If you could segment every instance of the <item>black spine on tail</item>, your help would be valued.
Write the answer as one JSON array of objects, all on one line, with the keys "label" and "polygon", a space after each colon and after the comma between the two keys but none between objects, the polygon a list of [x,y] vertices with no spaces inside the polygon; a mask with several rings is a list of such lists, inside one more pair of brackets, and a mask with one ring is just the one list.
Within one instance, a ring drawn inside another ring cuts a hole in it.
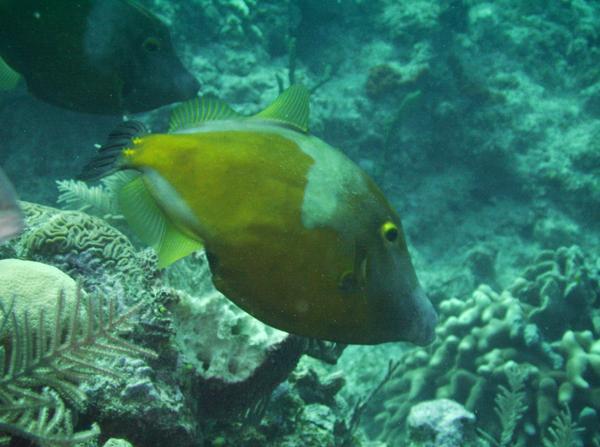
[{"label": "black spine on tail", "polygon": [[118,125],[108,136],[105,144],[100,147],[96,156],[83,168],[81,173],[77,178],[81,180],[92,181],[113,173],[123,168],[118,163],[119,157],[124,149],[132,145],[132,139],[138,137],[142,136],[148,133],[146,126],[142,123],[137,121],[127,121]]}]

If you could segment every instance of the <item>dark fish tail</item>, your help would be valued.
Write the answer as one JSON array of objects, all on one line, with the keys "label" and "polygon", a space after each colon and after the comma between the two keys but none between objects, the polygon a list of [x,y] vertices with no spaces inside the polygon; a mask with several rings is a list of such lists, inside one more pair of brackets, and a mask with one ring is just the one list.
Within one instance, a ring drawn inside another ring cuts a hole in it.
[{"label": "dark fish tail", "polygon": [[120,157],[124,149],[132,146],[134,138],[140,137],[149,133],[145,125],[141,122],[132,120],[121,123],[108,135],[107,140],[99,149],[97,155],[85,165],[77,179],[88,181],[96,180],[125,168],[120,161]]}]

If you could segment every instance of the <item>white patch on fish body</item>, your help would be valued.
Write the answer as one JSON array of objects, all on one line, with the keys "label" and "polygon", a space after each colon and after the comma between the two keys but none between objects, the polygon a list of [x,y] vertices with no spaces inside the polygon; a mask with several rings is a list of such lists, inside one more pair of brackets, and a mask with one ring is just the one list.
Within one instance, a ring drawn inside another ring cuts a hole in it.
[{"label": "white patch on fish body", "polygon": [[359,196],[366,197],[370,192],[362,174],[356,165],[340,152],[315,137],[306,137],[300,144],[300,148],[315,161],[309,170],[307,177],[307,183],[302,206],[302,220],[305,228],[332,227],[341,234],[345,234],[356,225],[360,224],[360,220],[353,220],[349,217],[356,214],[352,207],[351,198]]},{"label": "white patch on fish body", "polygon": [[225,120],[207,121],[195,127],[177,130],[174,134],[184,134],[223,131],[248,131],[270,133],[274,133],[294,142],[298,145],[303,152],[314,160],[314,164],[310,167],[307,177],[307,183],[301,213],[303,226],[308,229],[328,227],[335,229],[338,233],[350,235],[354,233],[361,221],[352,219],[356,214],[350,201],[352,197],[369,197],[370,191],[359,167],[343,154],[318,138],[298,132],[265,120],[253,119],[237,120]]}]

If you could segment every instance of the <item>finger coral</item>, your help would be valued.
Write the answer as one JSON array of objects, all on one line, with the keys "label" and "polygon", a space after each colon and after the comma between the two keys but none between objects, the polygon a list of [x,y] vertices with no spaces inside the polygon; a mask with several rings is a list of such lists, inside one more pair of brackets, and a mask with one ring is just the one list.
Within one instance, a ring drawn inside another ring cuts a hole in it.
[{"label": "finger coral", "polygon": [[[465,405],[468,410],[478,412],[478,424],[481,428],[494,427],[498,421],[493,413],[496,384],[506,382],[505,372],[508,365],[516,365],[523,372],[525,409],[520,423],[539,428],[533,433],[518,432],[515,439],[541,445],[540,434],[548,429],[553,419],[560,414],[562,405],[567,405],[580,423],[591,418],[597,421],[597,410],[600,406],[600,328],[598,324],[600,312],[600,273],[577,246],[542,253],[538,258],[510,288],[498,293],[483,284],[466,299],[450,298],[440,302],[440,323],[437,330],[437,339],[430,347],[411,350],[402,359],[397,373],[382,392],[383,404],[369,430],[380,431],[380,438],[394,446],[403,439],[404,422],[412,405],[423,400],[438,398],[449,398]],[[562,332],[551,327],[559,323]],[[596,429],[586,435],[592,437]]]}]

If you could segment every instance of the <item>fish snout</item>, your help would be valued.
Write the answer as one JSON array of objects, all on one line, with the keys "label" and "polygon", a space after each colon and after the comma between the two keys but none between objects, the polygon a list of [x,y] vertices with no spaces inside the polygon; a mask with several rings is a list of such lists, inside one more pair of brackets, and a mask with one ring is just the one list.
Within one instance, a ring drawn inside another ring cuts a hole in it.
[{"label": "fish snout", "polygon": [[178,98],[177,99],[178,101],[182,101],[193,98],[195,96],[196,96],[200,88],[200,84],[196,78],[192,75],[186,71],[180,73],[176,76],[174,80],[175,88],[175,92]]},{"label": "fish snout", "polygon": [[170,57],[166,54],[162,60],[159,53],[155,58],[147,58],[140,64],[133,64],[134,70],[125,80],[122,92],[124,107],[129,113],[136,113],[153,109],[164,105],[191,99],[197,95],[200,85],[194,76],[189,73],[173,53]]},{"label": "fish snout", "polygon": [[438,318],[437,314],[431,302],[421,287],[417,287],[409,296],[411,312],[408,321],[409,326],[406,335],[406,340],[420,346],[425,346],[431,343],[435,338],[435,328],[437,324]]}]

